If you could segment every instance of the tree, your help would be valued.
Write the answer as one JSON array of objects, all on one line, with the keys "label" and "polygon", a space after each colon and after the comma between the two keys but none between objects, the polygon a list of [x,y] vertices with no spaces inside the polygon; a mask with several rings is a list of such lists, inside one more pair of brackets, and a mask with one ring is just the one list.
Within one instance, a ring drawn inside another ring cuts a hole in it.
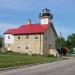
[{"label": "tree", "polygon": [[65,38],[61,37],[58,37],[56,40],[56,48],[59,54],[62,55],[66,55],[67,51],[65,49],[66,45],[66,41]]},{"label": "tree", "polygon": [[3,37],[0,36],[0,50],[3,46]]},{"label": "tree", "polygon": [[56,40],[56,49],[60,49],[58,48],[66,46],[66,42],[65,38],[61,37],[62,38],[58,37]]},{"label": "tree", "polygon": [[[56,48],[57,50],[60,50],[60,49],[63,51],[64,49],[63,49],[65,46],[67,48],[69,53],[73,53],[73,49],[75,49],[75,34],[74,33],[68,36],[67,39],[65,40],[65,38],[62,37],[61,38],[59,37],[57,38],[57,40],[56,40]],[[61,48],[62,48],[62,49]]]},{"label": "tree", "polygon": [[72,34],[67,37],[66,45],[70,50],[71,53],[73,53],[73,48],[75,48],[75,34]]},{"label": "tree", "polygon": [[67,39],[67,43],[69,48],[74,48],[75,46],[75,34],[70,34],[72,35],[69,35]]}]

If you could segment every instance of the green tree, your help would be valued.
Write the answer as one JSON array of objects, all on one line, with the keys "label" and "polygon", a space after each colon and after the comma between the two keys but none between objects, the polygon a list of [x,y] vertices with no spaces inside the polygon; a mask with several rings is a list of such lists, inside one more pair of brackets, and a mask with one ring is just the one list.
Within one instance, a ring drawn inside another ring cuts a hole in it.
[{"label": "green tree", "polygon": [[4,47],[3,46],[3,37],[0,36],[0,48]]},{"label": "green tree", "polygon": [[69,53],[73,53],[73,48],[75,48],[75,34],[72,34],[68,36],[66,40],[65,39],[64,37],[59,38],[61,37],[59,37],[57,38],[56,43],[56,47],[57,51],[61,46],[61,48],[66,47],[69,49]]},{"label": "green tree", "polygon": [[66,43],[65,38],[61,37],[58,37],[56,40],[56,48],[59,54],[62,55],[66,55],[66,53],[64,49],[64,48],[66,45]]},{"label": "green tree", "polygon": [[67,44],[69,45],[66,45],[70,48],[75,48],[75,34],[70,34],[72,35],[69,35],[67,39]]},{"label": "green tree", "polygon": [[75,34],[72,34],[68,36],[66,42],[66,46],[70,49],[70,53],[73,53],[73,48],[75,48]]},{"label": "green tree", "polygon": [[64,37],[58,37],[56,40],[56,49],[59,49],[61,46],[61,48],[66,46],[66,41]]}]

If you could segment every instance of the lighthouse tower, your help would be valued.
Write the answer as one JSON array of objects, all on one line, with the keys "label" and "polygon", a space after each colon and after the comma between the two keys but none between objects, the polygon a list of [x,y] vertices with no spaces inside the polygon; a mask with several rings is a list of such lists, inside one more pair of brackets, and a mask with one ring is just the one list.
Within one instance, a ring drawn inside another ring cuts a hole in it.
[{"label": "lighthouse tower", "polygon": [[51,14],[49,9],[45,8],[45,9],[41,11],[43,12],[39,14],[39,17],[41,21],[41,24],[49,24],[49,21],[50,23],[53,18],[53,15]]}]

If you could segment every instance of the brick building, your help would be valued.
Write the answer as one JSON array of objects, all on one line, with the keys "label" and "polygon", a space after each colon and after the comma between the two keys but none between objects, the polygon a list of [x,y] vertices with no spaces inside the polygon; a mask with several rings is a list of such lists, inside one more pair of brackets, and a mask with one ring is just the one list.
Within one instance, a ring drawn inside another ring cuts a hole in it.
[{"label": "brick building", "polygon": [[51,11],[47,9],[45,9],[42,11],[43,12],[39,14],[40,22],[39,24],[34,24],[30,21],[32,20],[28,20],[28,24],[22,25],[19,27],[14,29],[10,29],[8,30],[4,33],[5,37],[4,41],[6,50],[9,51],[24,53],[33,54],[39,54],[43,55],[50,54],[56,55],[57,53],[56,49],[55,48],[55,42],[57,35],[57,34],[54,27],[52,22],[50,21],[53,19],[53,15],[49,12]]}]

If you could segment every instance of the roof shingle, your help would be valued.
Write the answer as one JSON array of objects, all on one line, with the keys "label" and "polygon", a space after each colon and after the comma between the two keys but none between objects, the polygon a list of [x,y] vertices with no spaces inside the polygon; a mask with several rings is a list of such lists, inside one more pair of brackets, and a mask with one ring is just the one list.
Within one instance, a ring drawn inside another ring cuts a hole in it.
[{"label": "roof shingle", "polygon": [[10,29],[5,32],[4,34],[14,34],[12,35],[19,34],[28,34],[39,33],[43,33],[48,29],[49,25],[50,24],[43,24],[45,25],[37,24],[26,24],[28,25],[23,25],[18,28],[14,29]]}]

